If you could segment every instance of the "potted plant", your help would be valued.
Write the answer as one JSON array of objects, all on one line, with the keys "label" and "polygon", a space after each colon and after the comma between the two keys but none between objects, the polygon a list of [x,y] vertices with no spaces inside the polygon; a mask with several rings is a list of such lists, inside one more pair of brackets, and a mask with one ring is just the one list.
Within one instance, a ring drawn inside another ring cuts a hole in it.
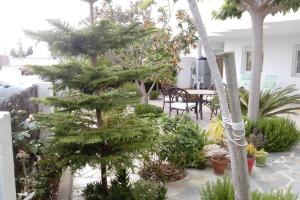
[{"label": "potted plant", "polygon": [[247,145],[247,157],[248,169],[250,175],[251,173],[254,165],[255,159],[255,155],[256,149],[252,143],[251,143]]},{"label": "potted plant", "polygon": [[256,166],[262,167],[266,165],[267,157],[268,153],[265,151],[263,150],[265,149],[260,149],[262,150],[256,151],[255,156],[256,162]]},{"label": "potted plant", "polygon": [[228,166],[228,162],[229,162],[228,158],[224,155],[219,153],[220,154],[216,154],[211,157],[211,163],[214,170],[214,173],[217,175],[223,175]]}]

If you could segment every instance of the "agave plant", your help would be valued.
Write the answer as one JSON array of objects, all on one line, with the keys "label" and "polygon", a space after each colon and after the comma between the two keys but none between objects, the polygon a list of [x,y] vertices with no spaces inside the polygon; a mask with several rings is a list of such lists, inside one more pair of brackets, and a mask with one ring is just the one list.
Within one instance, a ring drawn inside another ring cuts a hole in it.
[{"label": "agave plant", "polygon": [[[272,90],[268,90],[261,92],[259,106],[259,117],[268,117],[273,116],[279,114],[296,114],[300,109],[300,94],[296,94],[297,90],[295,86],[291,85],[284,88],[279,88]],[[241,106],[243,114],[247,113],[248,106],[249,92],[245,89],[240,89],[240,96]]]}]

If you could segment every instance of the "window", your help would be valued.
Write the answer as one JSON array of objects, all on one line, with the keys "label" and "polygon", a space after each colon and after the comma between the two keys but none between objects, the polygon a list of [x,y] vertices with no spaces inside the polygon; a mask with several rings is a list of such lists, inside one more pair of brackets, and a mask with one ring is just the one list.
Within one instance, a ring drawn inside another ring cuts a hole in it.
[{"label": "window", "polygon": [[252,55],[251,46],[245,46],[243,49],[242,65],[242,71],[245,72],[251,71],[252,59]]},{"label": "window", "polygon": [[294,52],[293,67],[293,75],[296,76],[300,76],[300,45],[296,45],[294,49],[295,49]]},{"label": "window", "polygon": [[245,64],[245,71],[251,71],[251,66],[252,52],[250,51],[246,51],[245,54],[246,63]]},{"label": "window", "polygon": [[297,58],[296,71],[297,74],[300,74],[300,50],[298,51],[297,52]]}]

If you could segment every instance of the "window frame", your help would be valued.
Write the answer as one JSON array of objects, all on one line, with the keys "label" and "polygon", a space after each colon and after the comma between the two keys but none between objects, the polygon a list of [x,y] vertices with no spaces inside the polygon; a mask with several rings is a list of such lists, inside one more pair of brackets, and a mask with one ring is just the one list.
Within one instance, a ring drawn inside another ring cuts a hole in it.
[{"label": "window frame", "polygon": [[[253,70],[251,69],[252,70],[247,70],[247,52],[250,52],[251,54],[250,63],[252,62],[252,58],[253,54],[252,53],[252,49],[251,45],[245,45],[247,46],[243,46],[242,51],[242,61],[241,70],[244,74],[246,72],[250,72]],[[262,70],[261,70],[263,73],[264,63],[264,47],[263,49],[263,54],[262,63],[263,61],[262,66]],[[252,68],[252,66],[249,67]]]},{"label": "window frame", "polygon": [[[242,70],[240,70],[244,73],[247,72],[251,72],[251,70],[248,71],[247,68],[247,52],[250,52],[252,55],[252,49],[250,45],[246,45],[248,46],[243,46],[242,53],[242,67],[241,65]],[[250,67],[251,69],[251,66]]]},{"label": "window frame", "polygon": [[292,71],[292,76],[295,77],[300,77],[300,72],[297,72],[297,66],[298,62],[300,63],[300,60],[298,61],[298,57],[300,59],[300,55],[299,57],[298,52],[300,53],[300,44],[296,44],[298,45],[294,45],[293,52],[293,56]]}]

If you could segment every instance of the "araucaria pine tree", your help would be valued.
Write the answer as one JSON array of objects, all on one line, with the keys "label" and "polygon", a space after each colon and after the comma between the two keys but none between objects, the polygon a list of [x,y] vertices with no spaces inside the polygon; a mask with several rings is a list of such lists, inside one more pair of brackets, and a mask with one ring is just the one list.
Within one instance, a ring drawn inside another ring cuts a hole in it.
[{"label": "araucaria pine tree", "polygon": [[57,20],[48,20],[55,28],[51,30],[34,32],[26,31],[28,35],[40,41],[47,42],[52,52],[64,58],[65,63],[46,67],[32,66],[33,71],[45,79],[52,82],[56,90],[66,91],[60,96],[50,97],[44,100],[45,104],[55,107],[55,113],[49,114],[40,114],[38,118],[42,125],[54,133],[50,149],[56,152],[61,162],[75,170],[83,167],[87,164],[101,168],[101,180],[104,191],[108,190],[107,177],[107,170],[131,165],[133,160],[144,150],[148,148],[156,131],[152,123],[144,118],[139,118],[125,109],[127,105],[134,103],[140,99],[134,87],[131,86],[132,81],[146,73],[143,69],[130,69],[112,64],[105,56],[108,51],[119,48],[124,48],[127,44],[150,33],[146,31],[138,23],[123,25],[118,25],[108,20],[101,20],[81,29],[77,29]]}]

